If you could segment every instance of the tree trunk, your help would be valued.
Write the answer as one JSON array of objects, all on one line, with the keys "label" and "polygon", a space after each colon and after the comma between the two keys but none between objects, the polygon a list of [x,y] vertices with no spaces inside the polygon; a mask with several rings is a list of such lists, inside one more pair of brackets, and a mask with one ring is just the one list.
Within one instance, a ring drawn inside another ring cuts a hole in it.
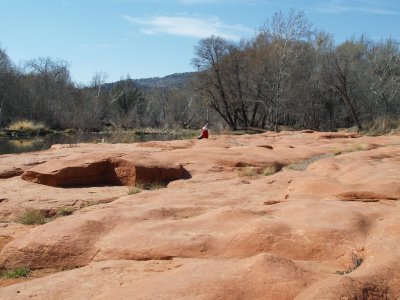
[{"label": "tree trunk", "polygon": [[362,129],[362,126],[359,120],[354,108],[348,95],[345,92],[345,95],[343,95],[344,100],[352,116],[353,120],[356,124],[359,131],[363,130]]}]

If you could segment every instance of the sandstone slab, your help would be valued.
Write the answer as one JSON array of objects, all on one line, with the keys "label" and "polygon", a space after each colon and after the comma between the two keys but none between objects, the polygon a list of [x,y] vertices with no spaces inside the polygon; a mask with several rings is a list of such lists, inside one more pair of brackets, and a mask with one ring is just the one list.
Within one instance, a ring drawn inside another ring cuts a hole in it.
[{"label": "sandstone slab", "polygon": [[[212,136],[207,140],[152,142],[135,144],[56,146],[47,151],[21,155],[0,157],[0,163],[6,168],[19,168],[34,178],[49,176],[59,183],[50,186],[24,180],[19,176],[0,180],[0,213],[27,207],[54,209],[77,200],[73,214],[39,226],[22,226],[14,231],[0,226],[0,236],[5,236],[0,254],[0,268],[7,269],[25,265],[33,270],[53,269],[60,271],[50,276],[29,280],[1,288],[0,294],[7,299],[108,299],[112,298],[131,299],[337,299],[345,298],[396,299],[400,296],[399,256],[396,250],[399,246],[400,181],[399,136],[368,137],[345,133],[322,133],[305,131],[233,136]],[[149,182],[160,177],[170,182],[165,187],[129,195],[127,187],[108,184],[131,184],[133,178]],[[71,169],[84,175],[70,185],[85,181],[86,187],[60,187]],[[250,165],[260,171],[271,165],[283,166],[274,174],[246,174],[240,171]],[[93,179],[100,173],[108,180],[98,187],[99,180],[86,179],[96,164],[107,165],[110,169],[94,172]],[[87,206],[78,203],[109,198],[112,202]],[[180,169],[182,173],[175,177],[174,172]]]},{"label": "sandstone slab", "polygon": [[166,182],[183,178],[185,172],[181,164],[161,163],[147,159],[141,159],[136,156],[136,160],[128,160],[115,153],[109,154],[102,154],[97,155],[91,154],[72,156],[47,161],[47,162],[27,170],[21,177],[25,180],[51,186],[59,187],[117,185],[133,186],[137,183]]}]

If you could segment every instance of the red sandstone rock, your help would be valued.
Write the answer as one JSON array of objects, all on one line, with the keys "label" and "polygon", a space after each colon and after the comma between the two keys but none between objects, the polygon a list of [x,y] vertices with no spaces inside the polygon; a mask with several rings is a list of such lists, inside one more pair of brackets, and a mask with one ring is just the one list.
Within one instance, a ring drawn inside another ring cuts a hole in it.
[{"label": "red sandstone rock", "polygon": [[20,168],[12,167],[10,168],[6,168],[2,170],[0,170],[0,179],[6,179],[18,176],[22,174],[23,172],[24,171]]},{"label": "red sandstone rock", "polygon": [[141,162],[139,157],[134,160],[126,160],[115,154],[87,154],[85,155],[71,156],[49,161],[26,171],[21,177],[25,180],[51,186],[60,187],[83,186],[120,185],[133,186],[138,182],[142,183],[159,182],[166,182],[183,178],[184,169],[180,164],[160,163],[152,161],[148,162]]},{"label": "red sandstone rock", "polygon": [[[188,180],[171,181],[166,188],[129,195],[126,187],[92,187],[63,189],[22,180],[18,177],[0,180],[0,200],[0,214],[23,206],[53,209],[75,200],[84,202],[113,196],[113,202],[81,208],[75,204],[77,210],[72,216],[62,217],[41,226],[29,227],[15,235],[0,226],[0,236],[6,236],[0,255],[0,268],[10,269],[20,265],[34,269],[46,268],[69,269],[79,265],[84,267],[0,288],[0,293],[4,299],[83,299],[194,299],[339,299],[343,298],[396,299],[400,296],[400,258],[396,250],[400,245],[399,229],[400,167],[400,136],[362,137],[332,133],[333,138],[322,138],[319,132],[270,132],[261,135],[213,136],[208,140],[153,142],[130,145],[79,145],[75,148],[55,147],[51,150],[22,156],[0,158],[1,165],[30,170],[24,173],[61,179],[63,174],[73,167],[85,172],[98,164],[107,164],[120,180],[151,180],[162,177],[168,182],[181,163],[185,168],[179,176]],[[272,164],[289,166],[270,176],[238,177],[239,166],[252,165],[259,169]],[[332,156],[337,148],[360,149],[353,152]],[[28,167],[30,159],[43,164]],[[354,266],[354,258],[363,259],[360,266]],[[373,146],[356,148],[359,144]],[[108,170],[101,178],[108,178]]]}]

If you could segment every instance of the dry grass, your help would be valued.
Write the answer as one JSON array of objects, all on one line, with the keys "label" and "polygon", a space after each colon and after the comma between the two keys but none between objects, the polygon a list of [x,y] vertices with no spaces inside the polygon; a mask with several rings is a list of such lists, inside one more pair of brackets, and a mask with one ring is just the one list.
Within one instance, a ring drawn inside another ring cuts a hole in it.
[{"label": "dry grass", "polygon": [[43,212],[39,210],[33,209],[28,209],[23,212],[17,217],[16,222],[27,225],[39,225],[47,223],[49,220]]},{"label": "dry grass", "polygon": [[157,182],[148,183],[144,185],[143,184],[143,189],[148,190],[156,190],[161,189],[166,187],[166,183],[155,181]]},{"label": "dry grass", "polygon": [[367,135],[379,135],[390,134],[398,132],[400,132],[400,118],[381,117],[370,123],[366,132]]},{"label": "dry grass", "polygon": [[249,177],[258,175],[269,176],[274,174],[279,171],[279,170],[278,166],[274,165],[269,165],[271,166],[266,166],[262,168],[259,167],[249,166],[242,167],[238,169],[238,176],[241,177]]},{"label": "dry grass", "polygon": [[167,183],[163,182],[155,181],[157,182],[145,183],[138,183],[134,186],[130,186],[128,190],[128,195],[132,195],[137,194],[143,191],[144,190],[151,190],[149,191],[161,189],[166,187],[167,185]]},{"label": "dry grass", "polygon": [[58,209],[58,210],[55,216],[57,217],[66,216],[73,214],[74,210],[72,207],[65,207]]},{"label": "dry grass", "polygon": [[297,167],[298,163],[291,163],[287,165],[283,168],[286,170],[297,170]]},{"label": "dry grass", "polygon": [[8,126],[9,131],[10,130],[17,131],[37,131],[46,129],[45,125],[44,124],[31,121],[27,120],[20,120],[22,121],[18,121],[14,122]]},{"label": "dry grass", "polygon": [[49,222],[59,217],[67,216],[73,214],[74,210],[72,207],[63,207],[58,209],[55,213],[46,213],[40,210],[36,209],[27,209],[21,213],[20,213],[16,219],[16,222],[26,225],[41,225]]},{"label": "dry grass", "polygon": [[258,174],[259,174],[259,170],[255,167],[251,166],[246,166],[238,169],[238,176],[243,177],[247,177],[254,176]]},{"label": "dry grass", "polygon": [[333,153],[335,156],[347,153],[362,151],[366,151],[371,149],[370,148],[367,144],[358,144],[354,145],[349,146],[351,147],[342,148],[338,148],[333,151]]},{"label": "dry grass", "polygon": [[268,166],[264,168],[261,170],[261,174],[265,176],[269,176],[275,174],[279,170],[277,166],[275,165],[271,165],[273,166]]},{"label": "dry grass", "polygon": [[129,187],[128,191],[128,195],[132,195],[140,193],[143,189],[141,186],[133,186]]}]

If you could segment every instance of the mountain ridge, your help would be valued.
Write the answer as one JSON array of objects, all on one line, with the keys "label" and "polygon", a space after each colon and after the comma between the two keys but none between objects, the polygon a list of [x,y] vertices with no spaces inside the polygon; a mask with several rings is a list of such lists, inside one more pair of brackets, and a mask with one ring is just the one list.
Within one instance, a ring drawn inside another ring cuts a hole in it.
[{"label": "mountain ridge", "polygon": [[193,75],[196,72],[185,72],[183,73],[175,73],[162,77],[153,77],[145,78],[133,79],[133,82],[137,84],[140,87],[150,88],[159,87],[163,88],[173,86],[180,87],[184,86]]}]

